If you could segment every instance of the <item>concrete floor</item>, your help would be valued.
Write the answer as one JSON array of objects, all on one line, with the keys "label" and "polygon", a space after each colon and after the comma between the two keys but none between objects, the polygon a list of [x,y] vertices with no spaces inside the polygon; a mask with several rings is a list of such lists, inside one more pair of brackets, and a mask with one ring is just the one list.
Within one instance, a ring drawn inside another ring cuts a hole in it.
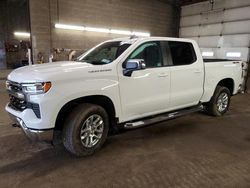
[{"label": "concrete floor", "polygon": [[153,126],[130,131],[110,137],[102,150],[93,156],[85,158],[76,158],[67,153],[60,145],[56,148],[42,145],[32,144],[25,138],[20,129],[11,127],[11,123],[7,115],[4,111],[4,105],[8,102],[8,97],[4,90],[4,80],[0,81],[0,176],[0,187],[82,187],[186,187],[250,187],[250,95],[248,94],[237,96],[233,98],[230,111],[224,117],[216,118],[205,115],[201,113],[195,114],[178,119],[157,124]]}]

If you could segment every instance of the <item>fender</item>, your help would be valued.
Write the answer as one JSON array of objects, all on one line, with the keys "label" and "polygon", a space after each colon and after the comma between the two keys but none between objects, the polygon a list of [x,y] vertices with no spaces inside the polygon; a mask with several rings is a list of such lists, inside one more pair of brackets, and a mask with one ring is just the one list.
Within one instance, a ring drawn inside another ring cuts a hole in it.
[{"label": "fender", "polygon": [[[55,89],[57,90],[56,94],[58,99],[55,105],[55,110],[54,108],[53,113],[51,116],[51,121],[52,125],[55,125],[56,121],[56,119],[61,109],[68,103],[77,99],[94,96],[102,96],[106,97],[111,100],[114,106],[116,117],[120,117],[121,116],[121,112],[119,92],[118,83],[117,81],[109,80],[103,80],[100,82],[101,81],[97,79],[95,80],[87,80],[81,83],[81,87],[74,87],[78,84],[74,83],[69,83],[65,86],[66,85],[63,86],[65,91],[65,87],[68,87],[70,92],[65,93],[62,95],[60,95],[60,88]],[[70,89],[70,88],[74,88],[75,89]],[[97,88],[101,88],[102,89],[97,89]]]}]

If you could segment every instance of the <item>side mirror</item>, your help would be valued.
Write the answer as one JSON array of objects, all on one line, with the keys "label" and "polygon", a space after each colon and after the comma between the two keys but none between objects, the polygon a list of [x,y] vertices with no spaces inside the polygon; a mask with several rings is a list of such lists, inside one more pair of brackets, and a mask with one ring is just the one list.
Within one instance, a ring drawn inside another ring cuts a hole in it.
[{"label": "side mirror", "polygon": [[141,70],[145,69],[146,67],[145,61],[142,59],[132,59],[128,60],[127,62],[125,62],[123,74],[126,76],[131,76],[134,71]]}]

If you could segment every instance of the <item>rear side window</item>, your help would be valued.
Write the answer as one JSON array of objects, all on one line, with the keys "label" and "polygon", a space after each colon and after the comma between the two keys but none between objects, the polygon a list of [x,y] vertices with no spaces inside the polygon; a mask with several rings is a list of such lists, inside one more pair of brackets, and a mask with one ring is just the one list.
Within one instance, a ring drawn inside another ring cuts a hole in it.
[{"label": "rear side window", "polygon": [[184,65],[188,65],[194,63],[197,59],[192,43],[184,42],[168,41],[170,52],[172,57],[172,61],[174,66]]}]

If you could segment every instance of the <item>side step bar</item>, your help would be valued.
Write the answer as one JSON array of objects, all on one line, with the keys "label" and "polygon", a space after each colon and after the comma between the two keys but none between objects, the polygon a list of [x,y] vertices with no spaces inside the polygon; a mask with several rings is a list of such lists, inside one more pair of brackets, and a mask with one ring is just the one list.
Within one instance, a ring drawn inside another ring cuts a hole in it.
[{"label": "side step bar", "polygon": [[190,114],[191,113],[202,111],[204,109],[203,105],[199,104],[199,105],[192,107],[177,111],[163,114],[155,116],[151,118],[144,119],[133,122],[126,123],[124,126],[125,129],[132,129],[141,127],[156,123],[172,119],[186,115]]}]

